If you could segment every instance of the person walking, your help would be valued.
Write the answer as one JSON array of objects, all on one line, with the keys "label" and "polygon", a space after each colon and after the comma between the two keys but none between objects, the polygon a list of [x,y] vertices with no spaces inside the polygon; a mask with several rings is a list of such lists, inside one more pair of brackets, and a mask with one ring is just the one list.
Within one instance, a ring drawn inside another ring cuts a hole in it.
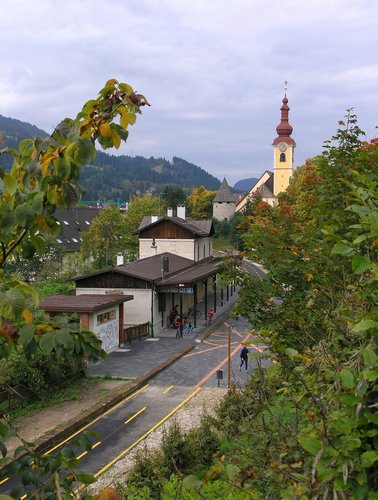
[{"label": "person walking", "polygon": [[207,324],[209,324],[209,326],[212,322],[212,320],[214,316],[214,310],[215,309],[211,308],[208,314]]},{"label": "person walking", "polygon": [[243,346],[240,352],[240,357],[241,361],[240,366],[240,372],[244,364],[245,365],[245,369],[247,372],[248,368],[248,355],[249,351],[247,347],[243,344],[242,344]]}]

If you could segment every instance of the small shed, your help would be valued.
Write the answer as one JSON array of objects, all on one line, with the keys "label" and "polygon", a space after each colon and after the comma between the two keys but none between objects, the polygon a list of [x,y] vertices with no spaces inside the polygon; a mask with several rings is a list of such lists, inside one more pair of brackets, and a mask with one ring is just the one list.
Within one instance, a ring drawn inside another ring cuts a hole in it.
[{"label": "small shed", "polygon": [[119,340],[123,333],[124,325],[124,309],[123,304],[134,299],[133,295],[125,295],[121,293],[104,295],[96,294],[90,294],[74,296],[61,294],[48,297],[42,300],[40,306],[49,316],[64,313],[78,313],[80,316],[80,324],[82,329],[89,330],[95,333],[97,337],[101,339],[102,343],[102,348],[107,352],[111,352],[119,347]]}]

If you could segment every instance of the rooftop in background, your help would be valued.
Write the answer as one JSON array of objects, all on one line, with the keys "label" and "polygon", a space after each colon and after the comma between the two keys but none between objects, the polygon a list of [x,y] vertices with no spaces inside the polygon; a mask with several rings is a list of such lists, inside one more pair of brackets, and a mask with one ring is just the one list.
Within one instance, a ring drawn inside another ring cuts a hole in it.
[{"label": "rooftop in background", "polygon": [[140,233],[146,229],[154,225],[160,224],[164,221],[169,221],[174,223],[186,229],[192,233],[197,236],[204,237],[212,235],[213,229],[213,224],[211,219],[196,220],[189,218],[184,219],[176,216],[162,216],[164,217],[156,216],[144,216],[140,225],[136,233]]},{"label": "rooftop in background", "polygon": [[96,207],[91,208],[81,207],[64,209],[57,209],[54,214],[60,226],[60,234],[55,239],[58,244],[62,245],[65,251],[70,252],[76,252],[80,250],[80,245],[82,240],[81,233],[86,231],[90,226],[92,221],[98,214],[101,209]]},{"label": "rooftop in background", "polygon": [[222,203],[226,202],[231,203],[235,203],[236,199],[235,200],[235,195],[232,190],[227,181],[226,178],[224,178],[215,197],[213,201],[218,203]]}]

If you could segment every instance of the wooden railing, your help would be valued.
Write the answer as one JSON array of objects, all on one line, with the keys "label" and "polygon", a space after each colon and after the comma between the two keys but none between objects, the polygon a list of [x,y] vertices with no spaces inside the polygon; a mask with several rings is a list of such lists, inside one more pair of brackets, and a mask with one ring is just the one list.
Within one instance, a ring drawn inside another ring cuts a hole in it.
[{"label": "wooden railing", "polygon": [[123,333],[123,337],[121,334],[120,338],[120,342],[119,340],[120,345],[127,343],[125,342],[130,342],[134,339],[138,338],[139,340],[143,337],[149,336],[150,334],[150,324],[149,322],[137,325],[125,328],[124,327]]}]

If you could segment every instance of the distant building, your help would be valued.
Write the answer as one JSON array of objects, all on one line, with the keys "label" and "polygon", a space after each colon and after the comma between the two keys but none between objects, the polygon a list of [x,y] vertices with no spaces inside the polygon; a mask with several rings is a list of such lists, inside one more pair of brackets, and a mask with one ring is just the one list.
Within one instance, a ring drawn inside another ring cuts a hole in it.
[{"label": "distant building", "polygon": [[139,241],[139,259],[144,259],[152,255],[161,254],[167,252],[189,259],[196,262],[212,256],[212,239],[214,232],[213,224],[212,220],[196,220],[186,217],[186,211],[184,205],[177,208],[177,217],[172,216],[172,209],[168,209],[167,216],[161,217],[157,215],[150,215],[144,217],[138,229]]},{"label": "distant building", "polygon": [[236,198],[230,187],[227,182],[226,178],[224,178],[215,197],[213,201],[213,218],[221,221],[230,219],[234,215],[236,207]]}]

